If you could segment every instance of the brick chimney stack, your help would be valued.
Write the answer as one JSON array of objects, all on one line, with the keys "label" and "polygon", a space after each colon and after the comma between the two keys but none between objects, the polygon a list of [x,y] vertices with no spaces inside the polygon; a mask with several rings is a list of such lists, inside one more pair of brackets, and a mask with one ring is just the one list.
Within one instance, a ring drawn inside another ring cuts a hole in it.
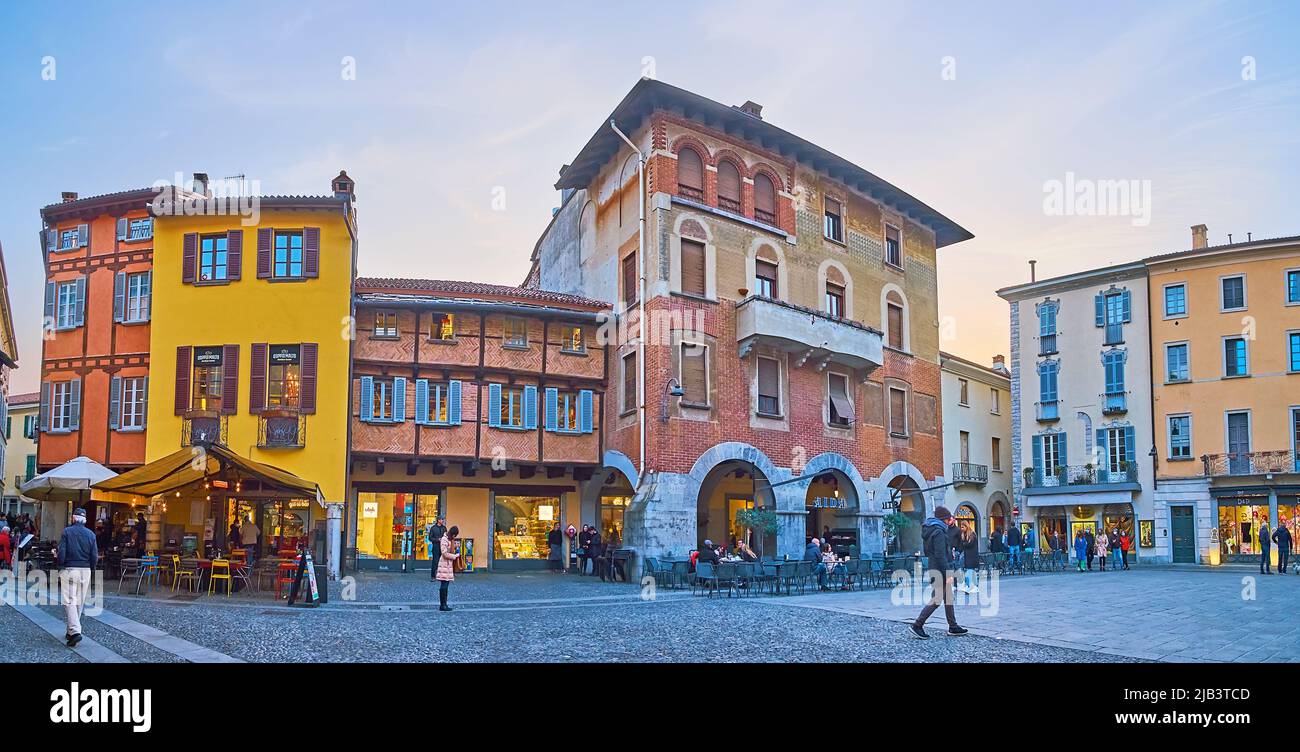
[{"label": "brick chimney stack", "polygon": [[76,192],[65,191],[61,193],[61,197],[63,202],[70,202],[78,200],[78,193]]},{"label": "brick chimney stack", "polygon": [[744,104],[735,107],[740,110],[740,111],[757,119],[762,120],[762,105],[756,103],[751,100],[747,100]]},{"label": "brick chimney stack", "polygon": [[209,177],[207,173],[203,172],[195,172],[193,175],[193,191],[206,197],[210,196],[209,189]]},{"label": "brick chimney stack", "polygon": [[338,176],[332,180],[331,186],[333,193],[336,198],[345,198],[350,201],[355,201],[355,182],[347,175],[346,171],[341,170]]},{"label": "brick chimney stack", "polygon": [[1204,224],[1199,224],[1191,227],[1192,237],[1192,250],[1203,249],[1208,247],[1208,227]]}]

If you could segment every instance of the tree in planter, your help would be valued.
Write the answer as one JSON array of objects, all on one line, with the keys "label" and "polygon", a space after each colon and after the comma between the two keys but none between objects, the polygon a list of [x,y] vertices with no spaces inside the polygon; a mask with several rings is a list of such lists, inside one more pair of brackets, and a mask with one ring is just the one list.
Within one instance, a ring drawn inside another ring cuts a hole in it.
[{"label": "tree in planter", "polygon": [[894,511],[887,515],[883,519],[883,526],[886,538],[886,552],[890,554],[892,548],[896,542],[900,540],[903,532],[910,528],[913,524],[912,519],[905,514],[899,511]]},{"label": "tree in planter", "polygon": [[754,537],[757,544],[755,554],[761,557],[764,552],[764,543],[766,536],[776,532],[779,522],[777,514],[771,510],[760,508],[746,508],[736,511],[736,524],[754,533]]}]

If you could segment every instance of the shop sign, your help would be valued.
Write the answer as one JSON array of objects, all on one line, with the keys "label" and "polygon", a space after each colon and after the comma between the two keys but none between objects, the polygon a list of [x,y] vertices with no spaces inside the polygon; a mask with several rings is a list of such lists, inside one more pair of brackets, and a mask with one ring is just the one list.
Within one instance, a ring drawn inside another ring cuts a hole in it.
[{"label": "shop sign", "polygon": [[223,365],[223,346],[212,346],[210,347],[195,347],[193,351],[193,367],[219,367]]},{"label": "shop sign", "polygon": [[270,365],[299,365],[300,349],[298,345],[273,345],[269,347],[268,357]]},{"label": "shop sign", "polygon": [[378,516],[379,506],[378,502],[372,501],[368,501],[362,503],[362,512],[363,518],[370,519],[376,519]]},{"label": "shop sign", "polygon": [[542,521],[551,521],[555,519],[554,505],[538,505],[538,519]]},{"label": "shop sign", "polygon": [[815,509],[848,509],[848,504],[847,497],[816,497],[812,500],[811,507]]},{"label": "shop sign", "polygon": [[296,499],[288,501],[288,508],[293,509],[305,509],[309,507],[310,503],[308,500]]}]

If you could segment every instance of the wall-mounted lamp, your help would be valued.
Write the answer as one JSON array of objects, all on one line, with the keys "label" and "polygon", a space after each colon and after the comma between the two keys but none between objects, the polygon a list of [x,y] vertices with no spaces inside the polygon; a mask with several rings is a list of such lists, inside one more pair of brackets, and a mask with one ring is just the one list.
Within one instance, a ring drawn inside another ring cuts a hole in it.
[{"label": "wall-mounted lamp", "polygon": [[665,392],[661,401],[661,422],[667,422],[668,418],[668,397],[680,398],[684,396],[685,392],[678,379],[674,377],[669,379],[665,387]]}]

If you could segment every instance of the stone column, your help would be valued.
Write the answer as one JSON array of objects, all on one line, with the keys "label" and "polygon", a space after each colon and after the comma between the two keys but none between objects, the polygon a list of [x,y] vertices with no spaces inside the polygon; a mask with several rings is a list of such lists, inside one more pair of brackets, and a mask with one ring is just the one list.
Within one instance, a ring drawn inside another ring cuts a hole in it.
[{"label": "stone column", "polygon": [[150,502],[145,513],[147,525],[145,544],[147,551],[158,552],[162,547],[163,534],[162,525],[163,517],[162,513],[163,503],[160,496],[155,496]]},{"label": "stone column", "polygon": [[327,522],[327,563],[330,579],[337,580],[341,572],[341,526],[344,506],[343,502],[328,502],[326,506]]},{"label": "stone column", "polygon": [[[1278,511],[1278,502],[1276,488],[1270,487],[1269,492],[1269,528],[1270,536],[1277,528],[1279,518]],[[1270,554],[1271,564],[1275,566],[1278,558],[1277,547],[1270,542]]]}]

